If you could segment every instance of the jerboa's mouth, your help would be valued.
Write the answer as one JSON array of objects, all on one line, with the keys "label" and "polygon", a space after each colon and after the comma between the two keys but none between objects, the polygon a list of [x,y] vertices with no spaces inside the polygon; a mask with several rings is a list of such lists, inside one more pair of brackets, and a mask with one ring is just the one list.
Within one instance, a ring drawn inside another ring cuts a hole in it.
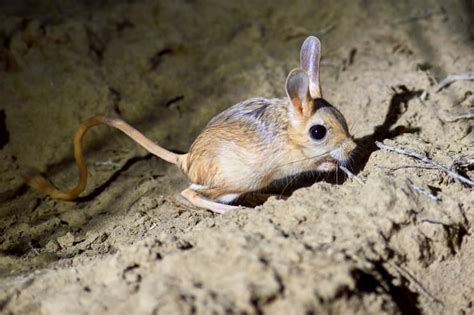
[{"label": "jerboa's mouth", "polygon": [[337,161],[333,158],[329,156],[319,160],[315,163],[316,165],[316,169],[322,171],[331,171],[336,169],[337,165]]}]

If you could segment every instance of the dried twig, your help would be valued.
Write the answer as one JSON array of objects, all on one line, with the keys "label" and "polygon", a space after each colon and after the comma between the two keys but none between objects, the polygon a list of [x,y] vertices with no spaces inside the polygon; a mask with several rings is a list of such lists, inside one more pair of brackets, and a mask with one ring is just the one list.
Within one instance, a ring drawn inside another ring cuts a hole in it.
[{"label": "dried twig", "polygon": [[[400,165],[402,166],[395,167],[377,166],[377,167],[382,169],[386,169],[392,172],[400,169],[409,168],[431,169],[439,170],[437,167],[425,165]],[[437,202],[442,200],[440,198],[436,196],[432,193],[414,184],[412,180],[408,178],[406,178],[412,188],[419,193],[424,195]]]},{"label": "dried twig", "polygon": [[409,271],[404,268],[399,266],[394,263],[390,262],[387,263],[392,267],[404,278],[408,280],[417,287],[418,287],[419,291],[429,298],[433,301],[442,305],[444,305],[444,303],[432,294],[421,284],[419,280],[417,280],[415,276],[412,275]]},{"label": "dried twig", "polygon": [[471,180],[463,176],[452,170],[447,166],[436,161],[430,159],[424,155],[415,151],[407,149],[394,147],[389,145],[386,145],[378,141],[374,142],[379,148],[389,152],[393,152],[410,157],[423,164],[428,166],[432,166],[446,173],[453,178],[458,180],[467,185],[474,186],[474,181]]},{"label": "dried twig", "polygon": [[442,201],[440,200],[442,199],[432,193],[414,184],[412,180],[408,178],[406,178],[412,188],[419,193],[426,196],[436,202]]},{"label": "dried twig", "polygon": [[460,156],[455,159],[452,164],[452,168],[468,168],[474,165],[474,154],[469,154],[471,155],[466,155]]},{"label": "dried twig", "polygon": [[438,168],[433,166],[425,165],[402,165],[394,167],[383,166],[377,165],[377,167],[382,169],[386,169],[393,172],[401,169],[415,168],[422,169],[433,169],[438,170]]},{"label": "dried twig", "polygon": [[456,74],[452,74],[448,75],[445,79],[441,80],[438,84],[434,89],[435,92],[438,92],[447,86],[454,82],[459,81],[469,81],[474,80],[474,72],[466,72],[468,73]]},{"label": "dried twig", "polygon": [[356,181],[360,184],[363,185],[364,183],[361,179],[354,174],[348,169],[342,165],[338,167],[350,178]]},{"label": "dried twig", "polygon": [[474,112],[469,112],[467,113],[462,115],[456,116],[452,118],[446,119],[443,120],[446,122],[455,122],[459,120],[466,119],[473,119],[474,117]]}]

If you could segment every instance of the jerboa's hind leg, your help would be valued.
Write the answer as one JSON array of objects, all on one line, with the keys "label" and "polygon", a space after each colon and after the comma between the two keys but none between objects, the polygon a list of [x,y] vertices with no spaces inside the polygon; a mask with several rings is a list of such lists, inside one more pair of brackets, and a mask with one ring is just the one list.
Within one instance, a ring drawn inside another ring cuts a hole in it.
[{"label": "jerboa's hind leg", "polygon": [[[195,206],[207,209],[216,213],[223,214],[228,212],[239,208],[239,207],[221,203],[207,199],[191,188],[187,188],[180,193],[184,197]],[[229,194],[234,200],[239,195]],[[223,197],[225,200],[225,195]]]}]

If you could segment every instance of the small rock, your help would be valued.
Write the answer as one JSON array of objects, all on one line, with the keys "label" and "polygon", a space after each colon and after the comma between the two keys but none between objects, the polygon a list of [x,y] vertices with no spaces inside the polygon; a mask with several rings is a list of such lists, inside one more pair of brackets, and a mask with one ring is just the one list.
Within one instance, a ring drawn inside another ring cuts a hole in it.
[{"label": "small rock", "polygon": [[59,245],[62,249],[65,249],[72,246],[75,240],[75,238],[73,234],[69,232],[68,233],[62,236],[57,238],[57,241]]}]

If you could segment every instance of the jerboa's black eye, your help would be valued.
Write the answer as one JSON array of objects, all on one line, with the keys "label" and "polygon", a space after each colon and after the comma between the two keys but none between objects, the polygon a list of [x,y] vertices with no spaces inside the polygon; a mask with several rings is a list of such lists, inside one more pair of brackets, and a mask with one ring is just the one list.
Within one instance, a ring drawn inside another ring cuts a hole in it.
[{"label": "jerboa's black eye", "polygon": [[327,134],[327,130],[325,126],[321,125],[317,124],[319,125],[314,125],[310,127],[309,132],[311,137],[316,140],[322,140],[326,135]]}]

